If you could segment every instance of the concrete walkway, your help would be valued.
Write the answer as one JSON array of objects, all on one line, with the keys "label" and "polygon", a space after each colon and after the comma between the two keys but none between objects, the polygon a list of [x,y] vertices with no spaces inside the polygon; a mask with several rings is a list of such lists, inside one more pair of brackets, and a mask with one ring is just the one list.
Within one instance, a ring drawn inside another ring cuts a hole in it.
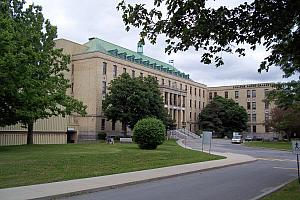
[{"label": "concrete walkway", "polygon": [[[81,179],[66,181],[43,184],[34,185],[11,188],[4,189],[0,189],[0,200],[47,199],[57,197],[68,196],[78,194],[103,190],[122,186],[129,185],[175,176],[196,172],[219,168],[251,162],[255,161],[256,159],[250,156],[230,153],[225,153],[211,152],[213,154],[227,157],[224,159],[204,162],[180,165],[168,167],[146,170],[126,173],[111,175]],[[184,146],[182,141],[178,141],[178,145]]]}]

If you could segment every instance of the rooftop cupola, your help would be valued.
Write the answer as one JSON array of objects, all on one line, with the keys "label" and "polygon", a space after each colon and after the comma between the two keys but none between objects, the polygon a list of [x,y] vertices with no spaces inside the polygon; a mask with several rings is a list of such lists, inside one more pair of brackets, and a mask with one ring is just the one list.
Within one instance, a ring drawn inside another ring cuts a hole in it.
[{"label": "rooftop cupola", "polygon": [[140,42],[138,42],[137,47],[137,53],[141,55],[143,55],[143,44]]}]

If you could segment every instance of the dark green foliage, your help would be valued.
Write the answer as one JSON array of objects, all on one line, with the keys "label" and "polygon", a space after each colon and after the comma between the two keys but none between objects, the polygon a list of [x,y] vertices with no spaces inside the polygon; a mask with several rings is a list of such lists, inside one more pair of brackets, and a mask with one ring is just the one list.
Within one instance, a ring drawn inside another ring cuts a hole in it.
[{"label": "dark green foliage", "polygon": [[134,127],[133,132],[133,140],[138,144],[141,149],[156,149],[158,145],[160,145],[164,142],[165,138],[165,133],[166,129],[164,123],[163,125],[162,121],[155,118],[146,118],[138,121]]},{"label": "dark green foliage", "polygon": [[292,82],[282,84],[280,83],[276,84],[275,86],[275,90],[269,92],[267,99],[270,101],[274,101],[277,106],[283,109],[288,109],[288,108],[300,110],[300,81],[290,81]]},{"label": "dark green foliage", "polygon": [[[146,37],[151,43],[155,43],[158,35],[163,33],[167,37],[166,41],[167,45],[165,51],[169,53],[180,51],[185,51],[192,47],[202,52],[201,62],[208,64],[214,63],[217,67],[224,64],[221,52],[235,53],[241,56],[245,56],[245,48],[241,45],[246,44],[250,44],[250,49],[255,50],[258,44],[264,46],[270,54],[262,61],[258,70],[260,72],[264,70],[268,71],[271,66],[278,66],[284,73],[284,77],[289,77],[295,74],[299,76],[300,68],[300,0],[254,0],[249,3],[245,0],[245,2],[233,8],[228,8],[224,5],[217,8],[208,7],[205,0],[178,0],[174,1],[154,0],[154,8],[149,10],[145,4],[128,5],[122,0],[116,8],[123,11],[123,20],[126,26],[126,30],[130,30],[130,26],[141,28],[140,37],[143,44]],[[289,93],[293,93],[288,91],[294,83],[280,85]],[[165,10],[167,7],[167,14],[164,16],[161,10]],[[290,98],[288,101],[294,102],[299,100]],[[282,97],[281,93],[277,93],[277,99]],[[300,88],[299,80],[296,87]],[[296,95],[300,94],[298,89]]]},{"label": "dark green foliage", "polygon": [[26,1],[16,0],[0,0],[0,86],[0,125],[3,126],[13,124],[20,122],[28,128],[28,143],[32,143],[33,124],[36,120],[61,115],[65,116],[74,112],[85,115],[85,106],[80,102],[66,95],[66,90],[70,87],[69,82],[65,77],[70,61],[69,56],[63,54],[61,49],[55,49],[55,44],[54,40],[57,36],[57,29],[50,24],[49,20],[45,20],[42,13],[42,9],[40,6],[30,5],[26,9],[23,7]]},{"label": "dark green foliage", "polygon": [[199,123],[202,130],[214,131],[218,133],[224,133],[241,132],[247,129],[247,122],[248,118],[246,110],[231,99],[226,99],[222,97],[217,96],[205,107],[199,115]]},{"label": "dark green foliage", "polygon": [[109,89],[109,93],[103,102],[103,110],[106,116],[109,120],[120,121],[125,125],[129,125],[130,128],[133,128],[137,121],[148,116],[149,117],[155,117],[162,120],[166,125],[168,121],[169,122],[167,113],[164,107],[163,99],[162,98],[158,86],[158,84],[154,77],[147,77],[143,78],[139,77],[135,78],[131,78],[128,73],[124,73],[110,83]]},{"label": "dark green foliage", "polygon": [[105,140],[107,136],[108,135],[104,132],[99,132],[98,135],[98,139],[101,140]]},{"label": "dark green foliage", "polygon": [[[271,50],[271,54],[262,61],[259,71],[264,70],[268,70],[271,65],[277,65],[282,69],[287,77],[295,73],[300,71],[300,10],[300,0],[255,0],[250,3],[245,2],[233,8],[228,8],[224,5],[217,8],[208,7],[205,0],[183,0],[173,1],[155,0],[153,9],[148,10],[143,3],[135,5],[127,5],[124,0],[119,3],[117,9],[123,11],[123,20],[126,26],[126,30],[129,30],[131,26],[140,28],[141,43],[145,38],[149,39],[151,43],[155,43],[156,39],[159,34],[166,34],[166,53],[176,52],[180,50],[185,51],[191,47],[198,51],[200,48],[203,52],[201,61],[206,64],[214,63],[218,66],[223,65],[223,60],[219,52],[237,53],[240,57],[245,55],[245,49],[238,46],[240,44],[249,44],[251,49],[255,50],[258,44],[265,46],[267,50]],[[161,10],[166,6],[167,10],[167,14],[163,15]],[[165,3],[165,6],[160,5]]]}]

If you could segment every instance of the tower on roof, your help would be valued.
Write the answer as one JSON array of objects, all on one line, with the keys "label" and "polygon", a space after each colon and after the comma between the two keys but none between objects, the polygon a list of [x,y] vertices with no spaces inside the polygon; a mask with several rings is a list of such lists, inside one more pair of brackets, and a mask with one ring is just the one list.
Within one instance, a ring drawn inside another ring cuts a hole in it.
[{"label": "tower on roof", "polygon": [[138,42],[137,47],[137,53],[143,55],[143,44],[140,42]]}]

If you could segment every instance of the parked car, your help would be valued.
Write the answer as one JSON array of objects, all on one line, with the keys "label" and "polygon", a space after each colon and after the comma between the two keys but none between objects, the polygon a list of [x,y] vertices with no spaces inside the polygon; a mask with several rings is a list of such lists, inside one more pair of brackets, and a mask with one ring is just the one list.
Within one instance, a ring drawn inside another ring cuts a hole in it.
[{"label": "parked car", "polygon": [[252,141],[254,139],[250,136],[246,136],[245,139],[245,141]]},{"label": "parked car", "polygon": [[232,143],[236,143],[241,144],[243,142],[242,137],[241,135],[234,135],[232,139]]}]

